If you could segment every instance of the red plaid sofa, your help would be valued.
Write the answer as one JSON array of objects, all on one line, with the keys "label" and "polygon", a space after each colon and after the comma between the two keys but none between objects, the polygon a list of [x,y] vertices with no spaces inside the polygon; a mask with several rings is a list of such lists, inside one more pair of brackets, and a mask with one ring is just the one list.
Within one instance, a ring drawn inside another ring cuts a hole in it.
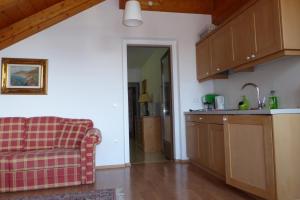
[{"label": "red plaid sofa", "polygon": [[0,192],[6,192],[41,189],[95,183],[95,146],[101,142],[101,135],[98,129],[93,128],[93,121],[86,119],[71,119],[55,117],[40,117],[26,118],[15,117],[11,118],[0,118]]}]

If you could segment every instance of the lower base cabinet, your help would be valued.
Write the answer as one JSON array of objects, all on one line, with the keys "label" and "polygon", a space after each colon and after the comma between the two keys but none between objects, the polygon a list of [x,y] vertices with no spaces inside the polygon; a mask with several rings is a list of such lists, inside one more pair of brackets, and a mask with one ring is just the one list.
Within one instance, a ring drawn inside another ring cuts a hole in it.
[{"label": "lower base cabinet", "polygon": [[233,115],[231,116],[224,117],[225,137],[226,170],[226,183],[262,198],[267,199],[276,199],[275,171],[273,143],[272,116],[241,116]]},{"label": "lower base cabinet", "polygon": [[217,174],[222,177],[225,177],[225,160],[224,141],[224,129],[223,125],[215,124],[209,124],[209,136],[210,156],[210,168]]},{"label": "lower base cabinet", "polygon": [[208,116],[199,116],[191,118],[187,117],[186,129],[187,137],[187,150],[188,156],[192,162],[198,165],[202,168],[210,172],[220,178],[225,180],[225,163],[224,136],[222,116],[217,118]]},{"label": "lower base cabinet", "polygon": [[226,179],[226,183],[258,197],[268,200],[300,200],[300,114],[278,114],[276,115],[240,115],[216,116],[204,115],[186,115],[187,133],[187,145],[188,155],[191,161],[212,174],[224,180]]}]

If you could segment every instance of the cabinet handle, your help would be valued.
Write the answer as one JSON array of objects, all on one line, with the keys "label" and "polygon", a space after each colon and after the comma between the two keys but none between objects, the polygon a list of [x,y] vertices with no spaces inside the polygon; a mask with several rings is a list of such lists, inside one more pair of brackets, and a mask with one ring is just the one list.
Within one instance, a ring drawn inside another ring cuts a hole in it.
[{"label": "cabinet handle", "polygon": [[225,117],[223,117],[223,121],[227,121],[227,118]]},{"label": "cabinet handle", "polygon": [[253,54],[252,53],[251,58],[255,58],[256,56],[257,55]]},{"label": "cabinet handle", "polygon": [[199,117],[199,120],[203,120],[203,118],[201,117]]},{"label": "cabinet handle", "polygon": [[206,72],[206,75],[209,75],[209,72]]},{"label": "cabinet handle", "polygon": [[219,71],[222,69],[218,68],[215,70]]},{"label": "cabinet handle", "polygon": [[252,57],[248,56],[247,55],[246,60],[250,60],[251,58]]}]

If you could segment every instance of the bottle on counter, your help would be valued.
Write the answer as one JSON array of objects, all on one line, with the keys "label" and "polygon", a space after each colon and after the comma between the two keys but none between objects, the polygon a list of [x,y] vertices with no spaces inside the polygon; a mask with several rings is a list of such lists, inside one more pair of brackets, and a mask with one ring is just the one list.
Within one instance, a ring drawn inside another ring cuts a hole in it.
[{"label": "bottle on counter", "polygon": [[275,90],[272,90],[271,89],[269,98],[268,103],[269,109],[278,109],[279,107],[279,103],[278,96],[275,95]]}]

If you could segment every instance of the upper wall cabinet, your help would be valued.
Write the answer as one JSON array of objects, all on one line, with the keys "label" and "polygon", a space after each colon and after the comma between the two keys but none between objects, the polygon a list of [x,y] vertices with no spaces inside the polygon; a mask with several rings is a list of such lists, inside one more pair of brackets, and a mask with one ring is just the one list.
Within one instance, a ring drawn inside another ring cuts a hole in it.
[{"label": "upper wall cabinet", "polygon": [[255,50],[253,53],[256,57],[260,58],[270,54],[274,53],[283,49],[283,45],[281,37],[281,25],[279,13],[279,0],[260,0],[250,9],[252,16],[255,30],[254,35],[255,33]]},{"label": "upper wall cabinet", "polygon": [[236,65],[238,65],[243,64],[249,62],[253,57],[254,59],[255,46],[256,40],[255,42],[254,24],[252,18],[252,14],[249,9],[239,16],[228,25],[226,26],[232,26],[233,34],[233,41],[234,51],[236,55],[237,59]]},{"label": "upper wall cabinet", "polygon": [[210,76],[211,61],[211,57],[210,50],[209,40],[206,40],[202,42],[197,44],[196,49],[196,55],[197,61],[196,59],[197,67],[197,79],[199,80],[204,79]]},{"label": "upper wall cabinet", "polygon": [[234,66],[235,58],[234,58],[232,42],[232,30],[230,26],[224,26],[210,38],[211,54],[212,59],[211,72],[213,73],[217,73],[222,72],[233,66]]},{"label": "upper wall cabinet", "polygon": [[238,62],[236,63],[239,65],[244,64],[282,50],[281,30],[280,25],[279,12],[279,7],[278,0],[259,0],[259,1],[235,19],[232,23],[234,46],[234,50],[236,54]]},{"label": "upper wall cabinet", "polygon": [[[230,69],[239,70],[269,61],[287,55],[300,55],[300,19],[300,1],[292,0],[254,0],[230,18],[226,23],[222,25],[199,44],[209,41],[209,47],[206,47],[207,52],[211,57],[210,75],[204,78],[198,76],[198,80],[214,79],[220,73]],[[204,58],[197,54],[197,61],[201,63]],[[198,51],[206,51],[198,46]],[[197,68],[201,67],[199,64]],[[200,72],[202,69],[198,69]]]}]

